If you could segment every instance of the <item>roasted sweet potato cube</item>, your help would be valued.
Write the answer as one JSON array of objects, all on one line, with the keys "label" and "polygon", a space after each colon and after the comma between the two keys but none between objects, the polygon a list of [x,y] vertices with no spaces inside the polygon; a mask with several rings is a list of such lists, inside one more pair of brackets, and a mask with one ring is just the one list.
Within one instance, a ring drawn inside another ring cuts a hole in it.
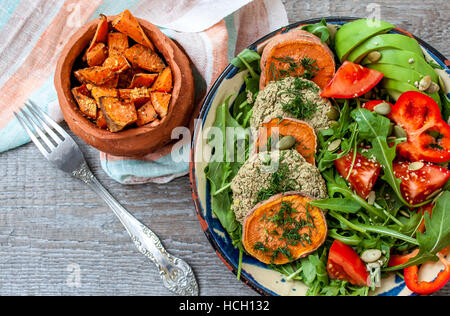
[{"label": "roasted sweet potato cube", "polygon": [[120,73],[124,71],[125,71],[131,67],[126,58],[122,55],[113,55],[115,56],[110,56],[104,61],[103,66],[112,70],[116,73]]},{"label": "roasted sweet potato cube", "polygon": [[151,101],[154,108],[160,117],[163,118],[167,115],[169,105],[171,97],[171,94],[166,93],[162,92],[152,92],[151,95]]},{"label": "roasted sweet potato cube", "polygon": [[90,89],[92,97],[96,100],[99,106],[100,106],[100,98],[103,97],[113,97],[118,98],[119,94],[118,95],[118,90],[114,88],[101,87],[97,86],[88,86]]},{"label": "roasted sweet potato cube", "polygon": [[108,88],[116,88],[118,84],[119,80],[119,74],[116,74],[114,77],[103,84],[98,86]]},{"label": "roasted sweet potato cube", "polygon": [[159,75],[151,89],[152,91],[165,92],[171,92],[172,88],[172,73],[170,67],[166,67]]},{"label": "roasted sweet potato cube", "polygon": [[125,51],[125,56],[133,65],[141,68],[146,70],[150,72],[158,72],[162,71],[165,67],[163,60],[152,50],[140,44],[136,44]]},{"label": "roasted sweet potato cube", "polygon": [[104,67],[97,66],[93,67],[80,69],[74,72],[75,77],[82,83],[89,83],[95,85],[101,85],[115,78],[116,74],[112,69]]},{"label": "roasted sweet potato cube", "polygon": [[107,19],[108,18],[104,15],[100,15],[100,20],[97,26],[97,28],[94,36],[87,51],[87,52],[91,51],[96,43],[106,43],[108,31],[109,31],[109,27]]},{"label": "roasted sweet potato cube", "polygon": [[149,89],[148,89],[144,87],[140,87],[142,88],[126,89],[119,89],[119,95],[121,99],[126,100],[128,99],[132,101],[137,106],[139,106],[149,101],[151,97]]},{"label": "roasted sweet potato cube", "polygon": [[136,122],[138,126],[142,126],[157,119],[157,114],[153,106],[152,105],[151,101],[149,101],[146,103],[141,107],[137,110],[137,114],[138,118]]},{"label": "roasted sweet potato cube", "polygon": [[87,55],[87,62],[90,67],[97,66],[101,65],[105,60],[108,56],[108,49],[107,49],[105,44],[103,43],[96,43],[91,50],[87,52],[86,57]]},{"label": "roasted sweet potato cube", "polygon": [[128,36],[122,33],[114,32],[115,33],[110,33],[109,32],[107,41],[108,45],[109,56],[113,56],[122,55],[125,51],[125,50],[129,48]]},{"label": "roasted sweet potato cube", "polygon": [[143,87],[150,88],[158,76],[158,74],[139,73],[134,75],[130,84],[129,88],[138,88]]},{"label": "roasted sweet potato cube", "polygon": [[86,116],[90,118],[95,119],[97,118],[97,106],[95,100],[86,95],[86,91],[88,92],[85,85],[82,85],[84,86],[74,88],[72,89],[72,93],[75,99],[78,104],[80,111]]},{"label": "roasted sweet potato cube", "polygon": [[134,105],[130,100],[126,100],[122,101],[117,98],[111,97],[100,97],[100,106],[106,121],[108,128],[111,132],[116,132],[120,131],[127,126],[136,122],[137,116],[136,109]]},{"label": "roasted sweet potato cube", "polygon": [[154,50],[154,46],[147,36],[142,28],[139,23],[131,13],[129,10],[125,10],[112,21],[112,26],[121,33],[125,34],[131,38],[135,41],[153,50]]},{"label": "roasted sweet potato cube", "polygon": [[102,111],[99,108],[96,121],[96,125],[102,129],[106,129],[107,127],[107,123]]}]

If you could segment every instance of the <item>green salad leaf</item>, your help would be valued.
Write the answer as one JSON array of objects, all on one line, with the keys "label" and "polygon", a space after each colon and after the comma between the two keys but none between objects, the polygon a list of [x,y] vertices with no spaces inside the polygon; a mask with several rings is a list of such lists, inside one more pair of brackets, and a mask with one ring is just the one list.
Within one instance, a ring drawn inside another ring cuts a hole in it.
[{"label": "green salad leaf", "polygon": [[431,214],[431,217],[425,214],[425,226],[426,228],[424,233],[417,232],[417,239],[419,246],[419,253],[404,264],[390,268],[385,269],[385,271],[393,271],[402,269],[410,266],[422,264],[429,261],[437,261],[438,257],[435,255],[450,245],[450,215],[448,211],[450,210],[450,191],[444,191],[442,195],[438,198]]},{"label": "green salad leaf", "polygon": [[326,21],[324,17],[319,23],[314,24],[310,24],[302,26],[301,29],[313,34],[320,38],[322,42],[323,43],[327,42],[330,38],[331,37],[329,29],[328,29]]}]

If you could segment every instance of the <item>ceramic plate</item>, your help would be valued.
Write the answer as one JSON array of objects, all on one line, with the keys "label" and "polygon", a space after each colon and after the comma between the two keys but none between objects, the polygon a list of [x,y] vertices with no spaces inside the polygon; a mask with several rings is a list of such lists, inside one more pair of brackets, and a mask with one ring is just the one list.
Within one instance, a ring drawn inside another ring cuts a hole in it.
[{"label": "ceramic plate", "polygon": [[[206,135],[202,132],[213,125],[216,115],[216,108],[231,94],[237,95],[243,86],[245,71],[238,73],[238,69],[230,64],[219,77],[210,90],[206,98],[199,116],[199,122],[196,126],[191,147],[191,154],[190,177],[197,214],[203,230],[211,244],[224,264],[236,275],[239,261],[239,252],[233,245],[228,235],[212,212],[210,203],[209,184],[206,179],[204,170],[208,162],[201,158],[211,149],[206,142]],[[270,269],[264,264],[249,256],[244,255],[241,276],[241,280],[262,295],[304,295],[307,289],[305,285],[298,281],[286,281],[283,275]],[[392,274],[382,280],[382,287],[370,294],[394,296],[414,295],[405,285],[401,278]],[[422,47],[427,58],[431,58],[445,69],[437,71],[446,84],[448,90],[450,79],[449,61],[443,55],[419,38],[415,37]],[[258,40],[247,48],[260,52],[264,46],[274,35],[287,32],[301,25],[306,24],[318,23],[322,19],[310,19],[312,20],[301,21],[275,31]],[[428,276],[436,275],[440,265],[429,265],[422,268],[425,280]],[[328,23],[341,25],[359,18],[338,18],[332,17],[326,19]],[[398,33],[413,37],[413,35],[396,27],[392,32]]]}]

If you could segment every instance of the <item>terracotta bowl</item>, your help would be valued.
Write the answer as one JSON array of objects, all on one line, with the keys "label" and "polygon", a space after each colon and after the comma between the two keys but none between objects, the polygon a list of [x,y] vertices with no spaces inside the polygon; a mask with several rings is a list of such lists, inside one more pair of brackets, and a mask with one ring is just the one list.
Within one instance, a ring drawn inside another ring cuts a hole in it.
[{"label": "terracotta bowl", "polygon": [[[158,52],[163,56],[167,64],[171,67],[173,78],[173,87],[172,96],[167,116],[162,119],[158,125],[150,123],[140,127],[131,128],[115,133],[101,129],[92,122],[83,116],[71,92],[71,87],[80,85],[72,75],[74,64],[88,46],[96,30],[98,19],[94,19],[82,27],[72,36],[64,48],[57,64],[55,75],[55,85],[59,102],[64,118],[72,132],[81,138],[88,144],[103,152],[119,156],[139,157],[157,150],[171,141],[171,132],[175,127],[188,125],[194,102],[194,84],[191,67],[187,57],[173,41],[166,36],[154,25],[142,19],[138,19],[139,22]],[[107,21],[112,21],[115,16],[110,16]]]}]

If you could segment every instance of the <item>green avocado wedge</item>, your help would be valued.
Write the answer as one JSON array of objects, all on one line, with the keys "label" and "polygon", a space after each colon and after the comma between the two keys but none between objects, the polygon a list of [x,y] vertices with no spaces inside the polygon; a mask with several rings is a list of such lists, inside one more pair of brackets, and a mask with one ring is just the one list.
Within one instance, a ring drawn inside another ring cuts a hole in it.
[{"label": "green avocado wedge", "polygon": [[[393,79],[407,83],[413,85],[421,80],[425,76],[420,73],[414,70],[391,64],[368,64],[367,68],[376,70],[383,73],[385,78]],[[432,79],[435,83],[439,83],[438,82]]]},{"label": "green avocado wedge", "polygon": [[[381,59],[376,62],[376,64],[388,64],[397,65],[409,69],[416,71],[424,76],[429,75],[434,82],[438,82],[439,78],[436,72],[424,59],[424,58],[412,52],[396,49],[384,49],[380,51],[381,55]],[[366,57],[360,64],[367,66],[373,63]]]},{"label": "green avocado wedge", "polygon": [[389,31],[395,27],[387,22],[379,20],[367,19],[360,19],[345,24],[337,31],[335,39],[335,44],[336,52],[340,61],[343,62],[351,52],[355,48],[360,44],[375,35],[385,33]]},{"label": "green avocado wedge", "polygon": [[[381,82],[381,86],[387,90],[388,92],[392,90],[402,93],[409,91],[415,91],[423,93],[429,96],[434,100],[436,101],[440,108],[441,108],[441,102],[440,97],[438,93],[428,94],[421,91],[413,85],[400,81],[387,78],[384,78]],[[390,94],[396,101],[399,95],[397,94]]]},{"label": "green avocado wedge", "polygon": [[353,62],[358,63],[362,60],[371,52],[377,50],[379,51],[385,49],[389,48],[393,48],[403,50],[410,51],[419,55],[423,60],[423,53],[417,41],[413,38],[404,35],[396,34],[382,34],[373,37],[369,39],[362,43],[357,47],[348,55],[347,60]]}]

